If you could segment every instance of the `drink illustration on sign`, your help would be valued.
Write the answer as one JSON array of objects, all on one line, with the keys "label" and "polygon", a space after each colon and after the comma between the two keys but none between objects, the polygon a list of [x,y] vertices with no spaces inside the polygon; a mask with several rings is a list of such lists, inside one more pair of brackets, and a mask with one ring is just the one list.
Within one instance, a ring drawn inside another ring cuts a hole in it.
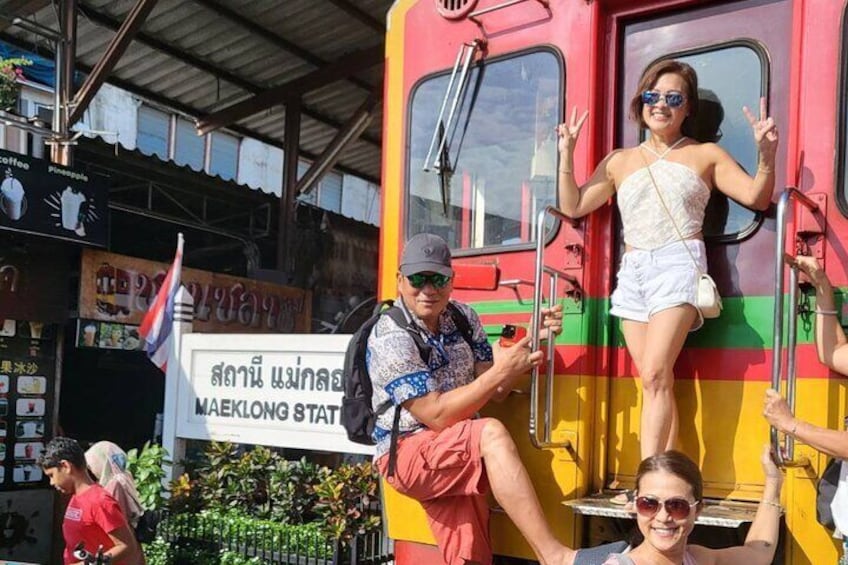
[{"label": "drink illustration on sign", "polygon": [[14,177],[11,169],[7,168],[5,172],[5,178],[0,184],[0,207],[9,219],[13,221],[19,221],[26,211],[26,201],[24,188],[20,181]]},{"label": "drink illustration on sign", "polygon": [[56,191],[45,198],[45,202],[56,211],[52,216],[58,220],[56,225],[73,232],[80,237],[86,237],[85,224],[96,221],[98,216],[93,203],[77,187],[67,186],[62,192]]}]

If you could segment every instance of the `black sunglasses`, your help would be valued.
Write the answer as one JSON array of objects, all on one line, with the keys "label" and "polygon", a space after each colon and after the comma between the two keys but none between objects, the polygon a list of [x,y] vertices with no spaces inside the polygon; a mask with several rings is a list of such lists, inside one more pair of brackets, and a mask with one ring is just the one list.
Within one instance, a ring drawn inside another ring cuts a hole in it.
[{"label": "black sunglasses", "polygon": [[643,104],[653,106],[659,103],[660,99],[663,99],[669,108],[679,108],[685,103],[686,99],[685,95],[679,92],[671,91],[664,94],[653,90],[651,90],[642,92],[641,97]]},{"label": "black sunglasses", "polygon": [[428,282],[435,288],[440,289],[445,287],[450,281],[452,277],[437,273],[428,274],[418,273],[413,274],[405,276],[413,288],[419,289],[423,288]]},{"label": "black sunglasses", "polygon": [[674,497],[663,500],[654,497],[646,496],[640,496],[635,499],[635,505],[637,512],[641,515],[649,518],[653,517],[658,513],[661,506],[664,506],[666,512],[673,520],[682,520],[686,518],[690,515],[692,508],[698,505],[701,501],[690,502],[684,498],[680,497]]}]

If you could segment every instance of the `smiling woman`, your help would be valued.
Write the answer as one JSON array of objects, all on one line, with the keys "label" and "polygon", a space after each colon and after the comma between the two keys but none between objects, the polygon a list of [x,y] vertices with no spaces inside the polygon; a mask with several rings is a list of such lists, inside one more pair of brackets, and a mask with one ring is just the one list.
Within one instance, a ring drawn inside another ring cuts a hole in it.
[{"label": "smiling woman", "polygon": [[762,498],[756,515],[743,546],[719,549],[711,549],[697,545],[688,544],[688,539],[703,508],[703,480],[698,466],[684,454],[676,451],[669,451],[644,459],[639,467],[636,480],[637,494],[631,508],[636,515],[638,529],[643,539],[632,551],[622,554],[611,554],[603,565],[630,565],[648,563],[669,563],[685,565],[739,564],[752,565],[772,563],[776,547],[781,510],[779,498],[783,477],[770,458],[769,450],[765,448],[761,460],[765,475],[765,484]]},{"label": "smiling woman", "polygon": [[767,116],[765,100],[761,99],[758,117],[746,107],[742,110],[751,127],[760,162],[754,177],[749,176],[724,149],[714,143],[701,143],[688,136],[690,123],[699,108],[698,77],[692,65],[667,58],[648,67],[643,73],[630,104],[630,116],[645,132],[645,141],[637,146],[613,151],[598,166],[590,178],[580,187],[574,177],[574,148],[588,112],[579,116],[575,107],[569,121],[558,126],[560,208],[569,217],[580,218],[603,206],[613,195],[617,199],[625,247],[609,312],[619,318],[627,347],[641,378],[642,396],[640,443],[642,459],[677,446],[679,419],[673,391],[675,362],[689,332],[701,327],[705,313],[699,311],[698,288],[700,277],[707,272],[706,251],[703,238],[705,210],[713,189],[750,208],[762,210],[768,206],[775,185],[774,169],[778,137],[774,120]]}]

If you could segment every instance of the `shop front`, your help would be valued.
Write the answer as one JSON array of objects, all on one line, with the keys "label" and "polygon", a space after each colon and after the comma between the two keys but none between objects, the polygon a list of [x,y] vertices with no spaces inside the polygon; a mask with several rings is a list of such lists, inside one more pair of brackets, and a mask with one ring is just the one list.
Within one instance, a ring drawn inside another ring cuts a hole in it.
[{"label": "shop front", "polygon": [[13,153],[0,151],[0,279],[0,526],[0,560],[30,563],[50,563],[54,529],[54,493],[36,462],[46,443],[56,435],[65,332],[74,286],[72,274],[83,246],[104,246],[106,242],[106,189],[79,171],[54,165]]}]

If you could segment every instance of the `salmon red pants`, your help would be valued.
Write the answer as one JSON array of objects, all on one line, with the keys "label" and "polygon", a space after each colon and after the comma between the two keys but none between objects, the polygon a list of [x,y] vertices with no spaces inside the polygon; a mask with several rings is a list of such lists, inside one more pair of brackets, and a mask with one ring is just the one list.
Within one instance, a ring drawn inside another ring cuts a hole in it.
[{"label": "salmon red pants", "polygon": [[398,438],[395,475],[387,478],[388,454],[381,456],[376,463],[379,471],[396,490],[421,502],[428,518],[429,524],[444,560],[449,565],[464,565],[467,560],[487,565],[492,563],[492,552],[489,534],[489,510],[487,498],[489,485],[480,451],[480,438],[486,419],[462,421],[440,432],[427,430]]}]

